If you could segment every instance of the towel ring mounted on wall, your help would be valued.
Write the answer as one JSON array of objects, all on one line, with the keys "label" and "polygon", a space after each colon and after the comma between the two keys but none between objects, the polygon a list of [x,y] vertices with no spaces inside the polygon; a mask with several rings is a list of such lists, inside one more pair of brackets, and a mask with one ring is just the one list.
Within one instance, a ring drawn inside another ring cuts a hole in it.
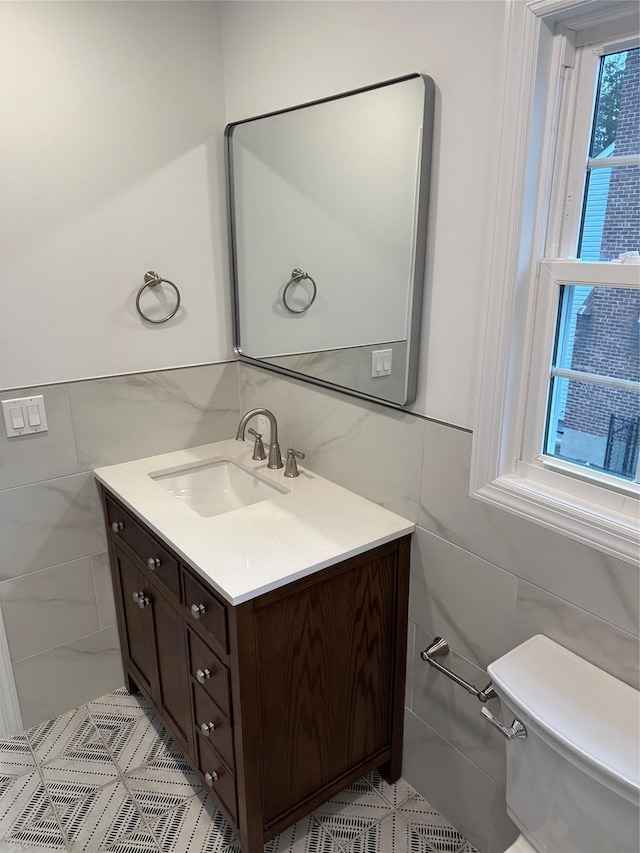
[{"label": "towel ring mounted on wall", "polygon": [[[180,307],[181,297],[178,287],[171,281],[161,278],[155,271],[147,271],[144,276],[144,283],[138,291],[136,298],[136,308],[140,316],[147,322],[157,324],[164,323],[173,317]],[[142,294],[146,288],[152,288],[163,283],[168,285],[175,291],[176,297],[176,303],[172,311],[166,317],[159,319],[153,319],[147,316],[142,310],[140,306],[140,301]]]},{"label": "towel ring mounted on wall", "polygon": [[[315,300],[317,293],[317,287],[313,278],[305,272],[299,268],[292,269],[292,276],[285,286],[283,291],[282,298],[285,307],[290,313],[299,314],[306,312],[311,306]],[[294,285],[305,279],[310,281],[313,288],[311,297],[308,303],[303,307],[299,309],[292,308],[287,301],[287,295],[290,288]]]}]

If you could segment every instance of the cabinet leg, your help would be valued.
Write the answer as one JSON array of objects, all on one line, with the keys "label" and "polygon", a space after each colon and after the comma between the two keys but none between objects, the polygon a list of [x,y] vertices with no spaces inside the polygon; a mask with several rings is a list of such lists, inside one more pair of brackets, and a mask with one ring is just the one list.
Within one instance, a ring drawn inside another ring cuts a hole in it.
[{"label": "cabinet leg", "polygon": [[125,671],[125,688],[129,694],[134,694],[140,692],[138,687],[131,677],[129,673]]},{"label": "cabinet leg", "polygon": [[381,765],[378,769],[383,779],[389,784],[393,784],[400,779],[402,770],[402,737],[393,739],[391,751],[391,755],[388,761]]},{"label": "cabinet leg", "polygon": [[264,839],[261,832],[254,835],[253,834],[240,831],[240,841],[242,853],[264,853]]}]

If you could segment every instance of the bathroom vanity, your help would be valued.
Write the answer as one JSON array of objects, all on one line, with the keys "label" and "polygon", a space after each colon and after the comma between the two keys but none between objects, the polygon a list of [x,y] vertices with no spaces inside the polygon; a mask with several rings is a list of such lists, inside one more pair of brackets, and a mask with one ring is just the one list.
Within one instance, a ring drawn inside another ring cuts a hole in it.
[{"label": "bathroom vanity", "polygon": [[[375,767],[391,783],[400,776],[406,651],[410,522],[303,469],[295,482],[253,460],[247,443],[230,441],[96,470],[103,500],[127,689],[143,692],[241,840],[243,853],[262,853],[263,844]],[[211,504],[201,488],[196,509],[182,479],[186,471],[189,483],[201,475],[252,477],[235,510]]]}]

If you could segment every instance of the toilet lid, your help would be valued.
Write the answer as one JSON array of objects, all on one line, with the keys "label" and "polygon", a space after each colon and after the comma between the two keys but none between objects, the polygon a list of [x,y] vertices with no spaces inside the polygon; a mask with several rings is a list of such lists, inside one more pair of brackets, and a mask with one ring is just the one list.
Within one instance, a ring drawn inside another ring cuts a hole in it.
[{"label": "toilet lid", "polygon": [[542,635],[535,635],[487,667],[498,695],[509,702],[511,708],[529,717],[529,723],[537,726],[539,733],[552,738],[559,749],[566,749],[568,758],[599,778],[609,780],[623,796],[636,802],[640,786],[640,694],[636,690]]}]

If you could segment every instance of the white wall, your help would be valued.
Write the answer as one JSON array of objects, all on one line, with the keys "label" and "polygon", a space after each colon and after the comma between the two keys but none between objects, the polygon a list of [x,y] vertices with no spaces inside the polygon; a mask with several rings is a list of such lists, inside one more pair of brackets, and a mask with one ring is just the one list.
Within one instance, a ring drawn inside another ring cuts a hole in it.
[{"label": "white wall", "polygon": [[412,410],[457,425],[473,427],[474,399],[474,356],[482,296],[480,273],[485,267],[485,249],[490,244],[493,176],[497,157],[497,118],[501,106],[503,26],[506,6],[501,0],[461,0],[454,2],[427,0],[423,2],[222,2],[227,121],[234,121],[413,72],[423,72],[433,77],[436,87],[435,122],[422,337],[418,396]]},{"label": "white wall", "polygon": [[[217,4],[194,2],[22,2],[2,4],[2,263],[0,386],[6,388],[222,360],[231,356],[223,166],[224,93]],[[167,325],[145,326],[135,312],[135,294],[149,268],[180,285],[184,307]]]}]

